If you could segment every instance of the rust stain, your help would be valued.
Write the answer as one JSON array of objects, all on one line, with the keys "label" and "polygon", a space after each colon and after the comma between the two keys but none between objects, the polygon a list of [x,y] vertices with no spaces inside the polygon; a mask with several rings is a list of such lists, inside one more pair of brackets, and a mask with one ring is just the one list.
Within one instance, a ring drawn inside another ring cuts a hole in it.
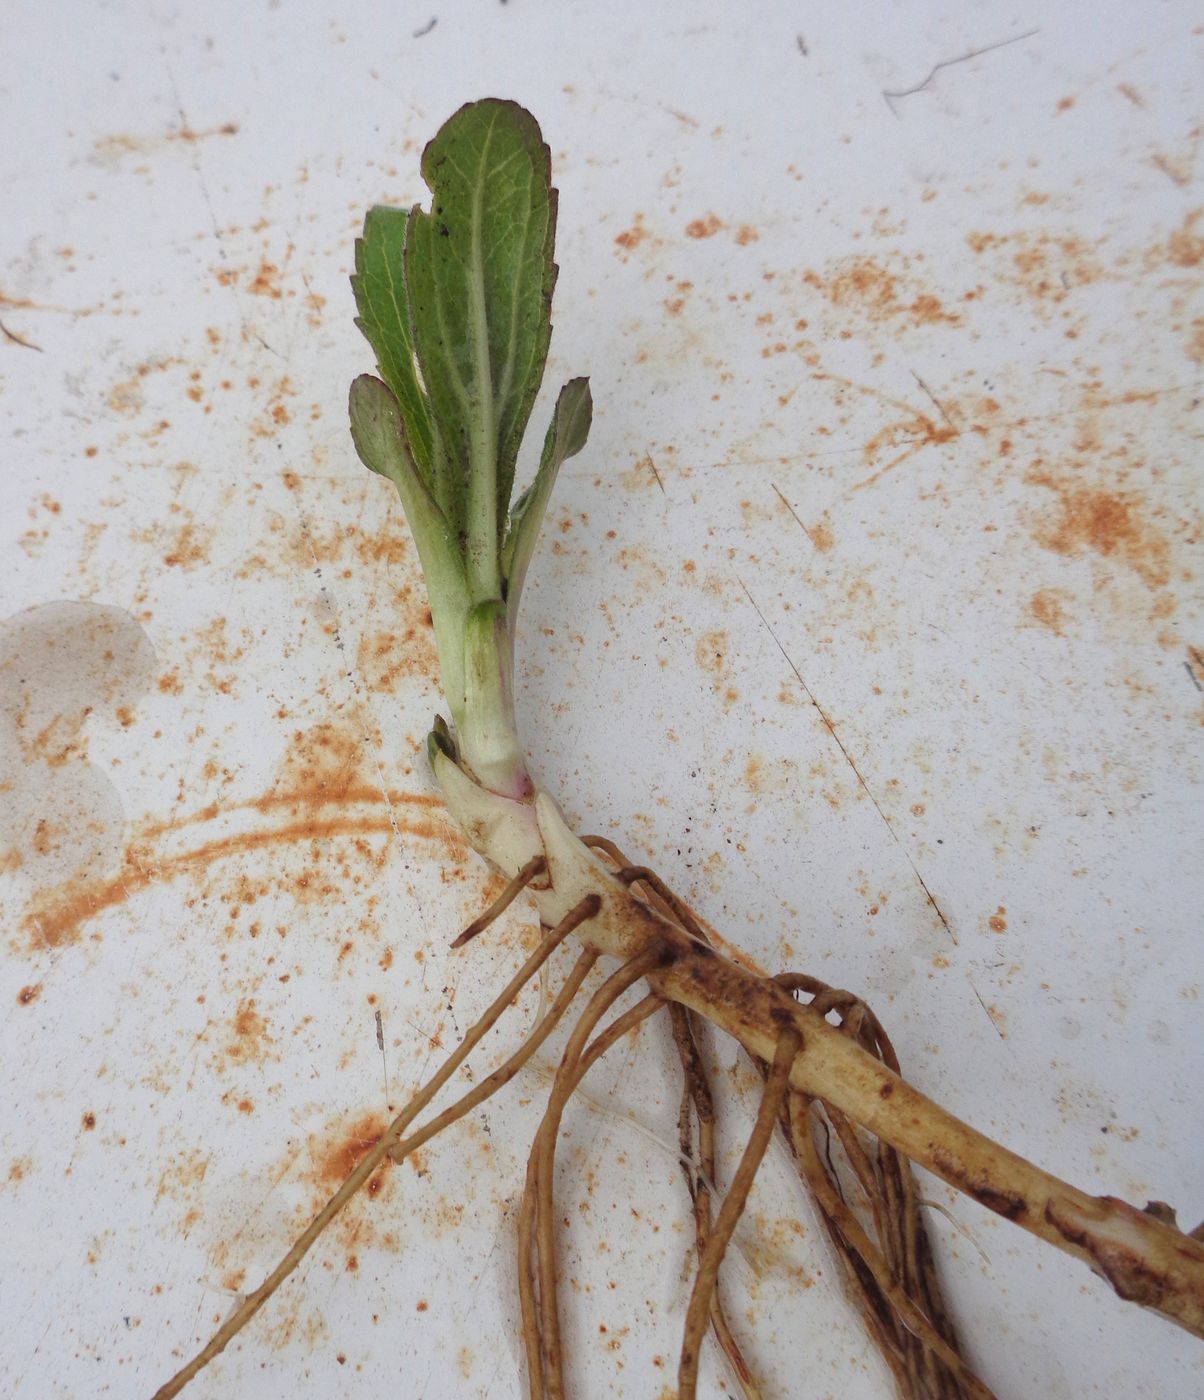
[{"label": "rust stain", "polygon": [[1182,188],[1190,184],[1191,174],[1190,165],[1181,159],[1177,159],[1165,153],[1160,152],[1150,157],[1150,164],[1168,177],[1173,183]]},{"label": "rust stain", "polygon": [[863,490],[875,484],[927,446],[944,444],[959,438],[961,430],[948,408],[934,397],[922,380],[917,379],[918,385],[932,401],[940,421],[903,400],[898,399],[875,388],[826,371],[816,371],[810,376],[814,381],[836,384],[839,392],[847,389],[899,411],[901,417],[888,423],[870,438],[863,446],[862,457],[868,464],[885,451],[902,450],[866,478],[854,484],[851,490]]},{"label": "rust stain", "polygon": [[247,285],[247,290],[251,295],[265,296],[277,300],[282,298],[283,292],[280,283],[281,269],[275,264],[263,259],[260,264],[253,278]]},{"label": "rust stain", "polygon": [[429,626],[411,625],[401,632],[385,630],[367,634],[360,639],[356,655],[356,667],[368,690],[379,693],[391,693],[396,690],[398,682],[407,677],[416,676],[434,679],[439,675],[437,654],[434,646],[433,631]]},{"label": "rust stain", "polygon": [[967,237],[968,246],[979,257],[991,256],[995,279],[1004,285],[1017,287],[1039,308],[1063,303],[1076,288],[1103,280],[1110,275],[1097,255],[1096,247],[1075,233],[1019,230],[1008,233],[971,232]]},{"label": "rust stain", "polygon": [[693,220],[685,227],[685,232],[688,237],[698,240],[710,238],[723,229],[725,225],[714,213],[709,212],[704,216]]},{"label": "rust stain", "polygon": [[637,213],[631,227],[619,233],[614,240],[615,245],[620,249],[627,252],[633,251],[649,237],[649,232],[644,223],[643,215]]},{"label": "rust stain", "polygon": [[1204,209],[1197,208],[1186,215],[1180,227],[1172,232],[1165,245],[1166,260],[1174,266],[1185,269],[1198,268],[1204,260],[1204,235],[1196,229],[1201,217],[1204,213]]},{"label": "rust stain", "polygon": [[840,260],[824,279],[810,270],[804,275],[803,282],[819,292],[833,305],[843,311],[857,310],[865,314],[872,323],[880,324],[901,316],[913,325],[961,325],[961,314],[946,310],[939,298],[930,292],[905,289],[901,278],[868,257],[854,257]]},{"label": "rust stain", "polygon": [[959,436],[958,430],[950,423],[939,424],[926,414],[915,411],[909,419],[888,424],[866,443],[863,449],[863,456],[867,461],[874,460],[884,449],[890,451],[903,444],[902,450],[866,478],[856,483],[853,490],[862,490],[874,485],[925,447],[947,443]]},{"label": "rust stain", "polygon": [[100,138],[93,143],[93,148],[97,155],[112,158],[134,153],[147,153],[159,148],[176,144],[192,145],[215,137],[231,137],[237,135],[240,129],[237,123],[229,121],[216,126],[204,129],[196,129],[185,125],[157,136],[142,136],[126,133],[117,133]]},{"label": "rust stain", "polygon": [[364,736],[366,732],[366,717],[357,712],[341,716],[341,723],[331,720],[323,721],[308,729],[295,730],[281,766],[280,784],[298,792],[325,798],[338,796],[363,783],[366,776],[364,756]]},{"label": "rust stain", "polygon": [[[318,1198],[324,1203],[343,1183],[364,1157],[376,1145],[390,1121],[383,1113],[365,1111],[310,1139],[309,1154],[313,1165],[310,1181]],[[397,1165],[387,1155],[360,1193],[360,1199],[371,1203],[386,1195]],[[356,1244],[366,1247],[370,1242],[363,1229],[362,1222],[352,1219],[345,1223],[351,1228],[343,1241],[348,1248]],[[396,1236],[388,1235],[384,1242],[396,1244]],[[357,1259],[348,1269],[353,1272],[359,1266]]]},{"label": "rust stain", "polygon": [[[120,906],[142,891],[247,854],[278,845],[313,843],[337,837],[376,836],[390,837],[398,830],[436,844],[454,861],[464,861],[468,850],[453,828],[441,821],[407,816],[397,810],[400,805],[434,806],[438,799],[390,792],[387,805],[379,790],[336,782],[329,792],[322,789],[326,779],[318,775],[315,792],[290,791],[272,793],[224,808],[220,811],[289,809],[297,819],[263,829],[215,838],[181,853],[159,854],[148,845],[148,838],[213,818],[220,810],[212,807],[174,823],[154,822],[136,831],[119,872],[110,879],[79,882],[36,896],[24,920],[33,948],[61,946],[77,937],[83,925],[107,909]],[[313,870],[292,874],[286,886],[298,900],[312,894]],[[380,808],[374,814],[322,816],[321,809],[330,805],[370,804]],[[315,849],[315,860],[322,861],[321,849]],[[317,893],[334,889],[329,884]]]},{"label": "rust stain", "polygon": [[230,1061],[240,1064],[252,1063],[261,1064],[267,1059],[274,1039],[268,1032],[268,1022],[256,1009],[256,1001],[252,998],[240,1000],[231,1024],[231,1034],[225,1046],[225,1052]]},{"label": "rust stain", "polygon": [[1053,492],[1059,501],[1056,515],[1039,523],[1033,534],[1038,543],[1051,551],[1069,557],[1089,551],[1124,564],[1152,588],[1164,587],[1170,579],[1170,551],[1167,539],[1144,519],[1141,499],[1132,492],[1111,491],[1059,481],[1047,472],[1035,471],[1026,480]]},{"label": "rust stain", "polygon": [[809,534],[813,544],[817,551],[824,553],[830,552],[836,543],[834,533],[829,524],[822,520],[810,528]]},{"label": "rust stain", "polygon": [[24,1006],[30,1005],[40,997],[42,990],[42,983],[23,986],[20,990],[17,996],[17,1001],[19,1005]]},{"label": "rust stain", "polygon": [[[199,882],[209,870],[235,863],[224,889],[206,888],[204,894],[228,905],[231,923],[274,885],[297,902],[328,898],[345,885],[359,885],[386,860],[390,838],[399,831],[430,842],[442,851],[449,866],[459,868],[466,860],[467,848],[455,829],[434,815],[441,804],[437,795],[382,790],[367,769],[365,748],[370,729],[368,717],[358,711],[346,711],[338,722],[326,721],[293,732],[280,767],[277,786],[253,797],[213,803],[173,820],[144,818],[115,853],[119,868],[88,872],[44,886],[34,894],[23,920],[32,948],[59,946],[76,938],[86,922],[145,890],[183,877]],[[300,847],[306,855],[270,866],[270,878],[253,877],[238,863],[253,853],[280,846]],[[199,832],[192,844],[180,850],[179,835],[214,822],[226,823],[240,812],[265,818],[251,830]],[[252,923],[248,932],[256,937],[260,925]],[[375,928],[369,919],[360,926],[365,931]]]},{"label": "rust stain", "polygon": [[730,640],[727,632],[721,629],[713,629],[701,635],[695,644],[695,660],[700,669],[711,677],[714,689],[721,697],[726,710],[739,698],[738,693],[730,681],[730,670],[728,659]]},{"label": "rust stain", "polygon": [[168,568],[176,567],[189,569],[208,562],[210,549],[213,538],[213,530],[203,531],[192,522],[183,525],[176,534],[172,546],[163,557],[163,562]]},{"label": "rust stain", "polygon": [[1178,187],[1185,188],[1191,185],[1202,140],[1204,136],[1204,126],[1196,125],[1188,134],[1186,146],[1175,153],[1157,152],[1150,159],[1150,164],[1166,176]]},{"label": "rust stain", "polygon": [[1065,636],[1066,614],[1063,602],[1068,596],[1064,590],[1050,587],[1041,589],[1035,592],[1030,599],[1029,608],[1030,615],[1042,626],[1059,636]]}]

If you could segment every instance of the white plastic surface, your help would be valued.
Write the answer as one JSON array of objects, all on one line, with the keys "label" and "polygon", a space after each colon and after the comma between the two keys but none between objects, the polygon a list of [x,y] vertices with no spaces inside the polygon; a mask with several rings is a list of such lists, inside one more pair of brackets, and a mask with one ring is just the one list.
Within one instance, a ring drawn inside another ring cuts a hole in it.
[{"label": "white plastic surface", "polygon": [[[1200,1126],[1204,624],[1200,608],[1201,198],[1200,15],[1192,4],[669,5],[492,3],[165,5],[9,6],[0,79],[0,440],[3,444],[0,658],[0,1064],[0,1393],[26,1399],[150,1395],[270,1266],[355,1157],[509,976],[533,930],[522,908],[464,953],[446,944],[496,887],[446,826],[418,746],[440,701],[420,577],[396,499],[355,461],[344,421],[347,383],[372,360],[354,325],[347,275],[365,207],[420,198],[419,148],[459,102],[489,93],[521,99],[544,124],[561,194],[556,331],[536,433],[563,378],[589,371],[598,408],[590,447],[565,469],[528,585],[519,655],[523,730],[540,775],[581,830],[603,830],[658,867],[712,922],[768,966],[807,969],[872,1000],[914,1081],[959,1114],[1087,1190],[1174,1202],[1189,1226],[1204,1213]],[[518,1396],[512,1225],[547,1071],[532,1072],[352,1208],[258,1320],[188,1393],[200,1397]],[[568,1119],[560,1157],[565,1315],[578,1397],[671,1395],[686,1296],[687,1208],[674,1154],[678,1075],[655,1026],[597,1070]],[[1201,1390],[1201,1344],[1118,1301],[1081,1267],[925,1178],[942,1267],[973,1358],[1000,1397],[1185,1396]],[[730,1312],[768,1397],[886,1397],[888,1377],[839,1292],[829,1250],[775,1146],[729,1261]],[[731,1047],[720,1047],[728,1167],[756,1100]],[[532,993],[482,1050],[495,1063],[535,1012]],[[732,1393],[711,1353],[703,1393]]]}]

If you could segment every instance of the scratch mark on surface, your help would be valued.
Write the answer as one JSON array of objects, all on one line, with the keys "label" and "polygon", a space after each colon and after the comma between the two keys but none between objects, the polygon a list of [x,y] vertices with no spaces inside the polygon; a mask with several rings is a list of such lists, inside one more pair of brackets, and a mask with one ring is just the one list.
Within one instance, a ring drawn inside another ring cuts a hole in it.
[{"label": "scratch mark on surface", "polygon": [[922,436],[899,439],[911,444],[870,476],[856,483],[850,488],[850,492],[860,491],[875,485],[882,479],[919,452],[932,439]]},{"label": "scratch mark on surface", "polygon": [[[201,162],[198,143],[192,142],[191,146],[190,163],[198,182],[222,263],[229,269],[230,259],[223,233],[217,218],[211,195]],[[177,81],[170,61],[164,52],[164,62],[182,130],[187,131],[192,129],[185,110]],[[256,340],[265,350],[275,353],[259,334],[248,326],[241,299],[236,283],[232,281],[228,284],[235,304],[241,331]]]},{"label": "scratch mark on surface", "polygon": [[942,403],[934,394],[928,385],[913,369],[911,373],[917,384],[936,408],[949,428],[956,434],[958,430]]},{"label": "scratch mark on surface", "polygon": [[652,473],[657,484],[661,491],[662,495],[666,494],[663,482],[660,476],[655,463],[650,453],[646,453],[645,459]]},{"label": "scratch mark on surface", "polygon": [[431,32],[436,26],[438,22],[438,16],[433,16],[426,25],[412,32],[412,37],[416,39],[423,37]]},{"label": "scratch mark on surface", "polygon": [[387,1110],[392,1111],[389,1099],[389,1091],[387,1058],[384,1039],[382,1012],[378,1007],[375,1011],[375,1028],[377,1044],[382,1057],[382,1065],[384,1100]]},{"label": "scratch mark on surface", "polygon": [[802,530],[814,548],[815,541],[807,527],[788,500],[776,484],[771,482],[772,488],[787,510]]},{"label": "scratch mark on surface", "polygon": [[24,338],[10,330],[4,323],[0,320],[0,331],[7,340],[17,345],[39,353],[44,353],[42,347]]},{"label": "scratch mark on surface", "polygon": [[1197,670],[1204,675],[1204,657],[1195,647],[1188,647],[1189,660],[1183,663],[1188,675],[1197,691],[1204,693],[1204,687],[1201,683],[1200,678],[1197,674]]},{"label": "scratch mark on surface", "polygon": [[909,88],[900,90],[883,90],[882,94],[893,114],[898,117],[894,103],[903,98],[921,92],[929,86],[940,71],[1020,42],[1037,34],[1040,29],[1034,28],[1017,35],[996,41],[966,52],[958,56],[937,62],[921,82]]},{"label": "scratch mark on surface", "polygon": [[968,979],[975,996],[991,1023],[997,1034],[1002,1039],[1006,1039],[1006,1037],[996,1020],[995,1016],[987,1005],[983,1000],[972,980]]},{"label": "scratch mark on surface", "polygon": [[916,879],[945,931],[956,947],[958,941],[948,921],[919,870],[869,786],[854,759],[840,737],[832,721],[817,700],[742,579],[737,578],[741,587],[762,624],[768,632],[802,689],[808,700],[814,708],[896,844],[906,859]]}]

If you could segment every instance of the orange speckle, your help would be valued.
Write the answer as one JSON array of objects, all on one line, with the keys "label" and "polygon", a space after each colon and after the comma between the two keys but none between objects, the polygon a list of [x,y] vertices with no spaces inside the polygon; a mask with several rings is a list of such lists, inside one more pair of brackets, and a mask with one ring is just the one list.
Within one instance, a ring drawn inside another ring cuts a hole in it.
[{"label": "orange speckle", "polygon": [[1204,260],[1204,236],[1196,232],[1196,225],[1204,210],[1196,209],[1185,217],[1180,228],[1171,233],[1166,246],[1166,256],[1173,265],[1183,268],[1199,267]]},{"label": "orange speckle", "polygon": [[1059,482],[1046,474],[1033,474],[1030,481],[1057,493],[1059,505],[1058,517],[1040,525],[1036,533],[1037,542],[1056,553],[1072,557],[1087,549],[1107,558],[1114,558],[1128,566],[1152,587],[1162,587],[1170,580],[1169,548],[1165,539],[1144,521],[1138,499],[1130,493],[1112,492]]},{"label": "orange speckle", "polygon": [[614,240],[615,244],[622,249],[629,251],[633,250],[648,237],[648,231],[643,223],[643,216],[637,213],[632,227],[619,233]]},{"label": "orange speckle", "polygon": [[705,239],[713,236],[725,226],[714,213],[708,213],[705,217],[693,220],[687,225],[685,231],[688,237],[695,239]]},{"label": "orange speckle", "polygon": [[283,294],[279,284],[280,270],[276,265],[265,260],[261,264],[255,276],[248,286],[247,291],[254,295],[266,296],[275,299],[280,299]]},{"label": "orange speckle", "polygon": [[1035,620],[1058,636],[1062,636],[1066,618],[1061,599],[1063,595],[1060,589],[1044,588],[1033,594],[1029,606],[1030,614]]},{"label": "orange speckle", "polygon": [[829,525],[822,521],[811,527],[809,532],[812,543],[816,550],[822,553],[828,553],[834,546],[835,541],[834,535]]}]

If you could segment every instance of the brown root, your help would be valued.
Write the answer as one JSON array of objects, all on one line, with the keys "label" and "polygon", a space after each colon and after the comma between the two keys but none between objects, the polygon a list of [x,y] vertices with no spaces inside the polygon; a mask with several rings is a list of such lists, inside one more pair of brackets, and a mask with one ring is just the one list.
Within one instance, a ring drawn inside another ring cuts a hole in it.
[{"label": "brown root", "polygon": [[[526,1185],[519,1218],[520,1288],[531,1395],[564,1400],[564,1377],[556,1283],[554,1195],[555,1148],[563,1111],[578,1083],[597,1058],[622,1034],[661,1006],[659,998],[647,997],[614,1024],[623,1029],[604,1033],[589,1051],[581,1053],[599,1020],[632,985],[653,970],[661,959],[657,950],[650,950],[619,967],[594,994],[574,1028],[552,1086],[547,1108],[529,1155]],[[531,1280],[529,1259],[533,1249],[536,1272]],[[538,1313],[535,1309],[535,1282],[538,1286]]]},{"label": "brown root", "polygon": [[462,947],[491,925],[509,906],[519,893],[546,871],[546,859],[541,855],[536,855],[521,868],[493,903],[476,919],[471,922],[451,944],[453,950]]},{"label": "brown root", "polygon": [[[683,1092],[679,1114],[679,1141],[683,1172],[694,1209],[696,1253],[700,1259],[712,1231],[711,1204],[716,1182],[716,1125],[713,1095],[698,1044],[703,1018],[684,1007],[672,1002],[669,1007],[674,1039],[683,1067]],[[705,944],[710,942],[706,931],[685,902],[649,867],[633,865],[615,843],[604,837],[586,836],[583,843],[604,852],[616,867],[616,878],[633,889],[638,885],[650,905]],[[750,1367],[732,1331],[723,1307],[719,1277],[711,1294],[710,1321],[716,1339],[746,1400],[760,1400],[760,1392]],[[695,1157],[693,1119],[697,1119],[698,1151]]]},{"label": "brown root", "polygon": [[[711,1206],[716,1176],[716,1120],[708,1073],[698,1043],[701,1021],[695,1014],[675,1004],[669,1004],[669,1010],[674,1038],[683,1067],[683,1089],[679,1115],[679,1140],[682,1168],[693,1207],[697,1256],[701,1258],[711,1233],[712,1223]],[[717,1341],[725,1355],[746,1400],[761,1400],[761,1392],[728,1322],[722,1303],[720,1281],[717,1275],[710,1306],[710,1321]],[[697,1153],[694,1148],[694,1127],[697,1122]]]},{"label": "brown root", "polygon": [[[782,1127],[799,1163],[799,1170],[841,1259],[853,1299],[906,1400],[983,1400],[991,1395],[966,1364],[942,1296],[910,1163],[885,1143],[859,1131],[847,1117],[826,1103],[812,1105],[810,1097],[792,1092],[782,1111]],[[714,1107],[696,1043],[699,1016],[670,1002],[671,1022],[686,1081],[679,1127],[685,1159],[692,1158],[692,1133],[683,1123],[688,1103],[699,1118],[699,1177],[688,1175],[700,1258],[710,1233],[710,1189],[714,1181]],[[772,979],[785,991],[805,994],[816,1015],[837,1019],[838,1028],[897,1075],[901,1069],[894,1047],[873,1011],[863,1000],[805,974],[788,972]],[[638,891],[661,914],[704,943],[710,939],[688,905],[647,867],[632,865],[613,841],[587,836],[584,843],[605,852],[616,868],[616,879]],[[715,1335],[747,1397],[757,1394],[749,1369],[724,1317],[717,1279],[712,1294],[711,1320]],[[843,1198],[840,1177],[830,1155],[833,1133],[860,1189],[876,1245]],[[822,1161],[809,1124],[824,1134],[825,1150]],[[799,1139],[798,1126],[806,1126],[805,1142]],[[803,1112],[802,1124],[796,1125],[799,1104]],[[766,1075],[769,1067],[758,1059],[759,1069]]]},{"label": "brown root", "polygon": [[801,1045],[801,1036],[790,1027],[780,1037],[753,1128],[714,1227],[701,1253],[685,1322],[678,1380],[678,1400],[695,1400],[702,1339],[706,1329],[720,1265],[729,1242],[743,1211],[757,1171],[771,1138],[789,1088],[790,1069]]},{"label": "brown root", "polygon": [[[894,1375],[901,1395],[934,1400],[966,1396],[979,1400],[990,1400],[991,1392],[978,1381],[950,1342],[912,1299],[904,1282],[897,1278],[882,1251],[874,1245],[852,1210],[839,1195],[833,1172],[822,1164],[813,1136],[809,1102],[800,1094],[792,1093],[789,1107],[792,1137],[801,1170],[819,1208],[869,1328]],[[925,1362],[900,1334],[901,1328],[942,1365],[939,1369]]]},{"label": "brown root", "polygon": [[[851,1293],[905,1400],[989,1400],[991,1393],[975,1376],[960,1353],[957,1337],[944,1303],[910,1163],[888,1145],[863,1133],[835,1107],[794,1091],[783,1128],[845,1271]],[[899,1061],[887,1034],[869,1006],[858,998],[804,974],[787,973],[773,979],[786,990],[811,996],[810,1009],[825,1017],[838,1016],[838,1028],[898,1075]],[[859,1189],[871,1227],[868,1231],[846,1200],[830,1149],[834,1133]],[[823,1134],[824,1152],[821,1158],[814,1132]]]}]

